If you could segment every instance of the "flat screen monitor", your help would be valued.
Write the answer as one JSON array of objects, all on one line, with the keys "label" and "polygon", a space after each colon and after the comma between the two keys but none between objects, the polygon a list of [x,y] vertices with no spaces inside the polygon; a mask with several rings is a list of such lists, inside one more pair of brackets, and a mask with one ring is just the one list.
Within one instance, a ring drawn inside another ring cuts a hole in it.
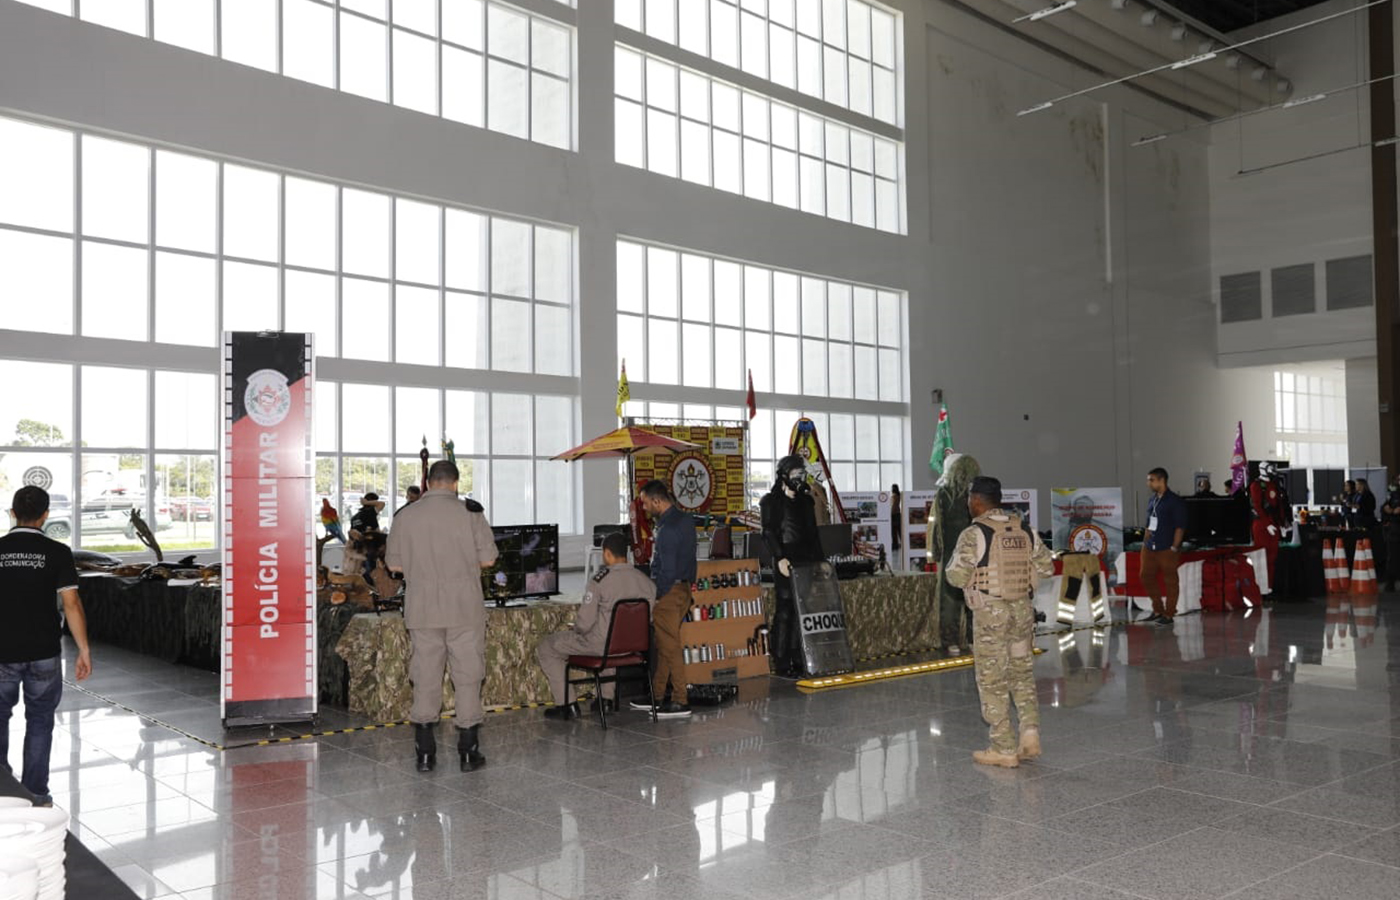
[{"label": "flat screen monitor", "polygon": [[492,526],[498,555],[495,566],[482,571],[483,590],[487,602],[520,598],[553,596],[559,592],[559,546],[558,525]]},{"label": "flat screen monitor", "polygon": [[1252,545],[1252,511],[1247,500],[1240,497],[1222,498],[1184,498],[1187,514],[1187,524],[1184,539],[1198,545]]},{"label": "flat screen monitor", "polygon": [[837,523],[818,526],[819,535],[823,556],[827,558],[845,556],[851,556],[853,552],[853,526],[849,523]]},{"label": "flat screen monitor", "polygon": [[1310,501],[1308,486],[1308,472],[1304,469],[1289,469],[1282,472],[1288,493],[1290,504],[1297,505],[1307,505]]}]

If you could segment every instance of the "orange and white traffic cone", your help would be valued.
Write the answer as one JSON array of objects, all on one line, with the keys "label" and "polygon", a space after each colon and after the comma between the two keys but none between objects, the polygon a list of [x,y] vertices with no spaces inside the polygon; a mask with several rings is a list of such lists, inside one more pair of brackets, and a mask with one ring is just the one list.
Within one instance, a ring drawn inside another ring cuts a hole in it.
[{"label": "orange and white traffic cone", "polygon": [[1359,595],[1376,595],[1379,591],[1375,572],[1370,540],[1363,538],[1358,541],[1354,564],[1354,570],[1351,577],[1351,593]]},{"label": "orange and white traffic cone", "polygon": [[1322,543],[1322,553],[1323,565],[1327,594],[1338,594],[1338,584],[1336,568],[1336,555],[1333,541],[1325,538]]},{"label": "orange and white traffic cone", "polygon": [[1349,593],[1351,580],[1347,561],[1345,541],[1337,538],[1334,548],[1334,571],[1336,579],[1336,590],[1340,595]]}]

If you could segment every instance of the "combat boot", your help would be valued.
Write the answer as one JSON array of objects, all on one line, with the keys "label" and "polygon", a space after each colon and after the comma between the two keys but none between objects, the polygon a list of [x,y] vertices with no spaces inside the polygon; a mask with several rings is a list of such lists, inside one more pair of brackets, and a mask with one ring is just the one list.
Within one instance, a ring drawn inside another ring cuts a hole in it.
[{"label": "combat boot", "polygon": [[459,743],[458,748],[460,760],[460,771],[465,772],[473,771],[485,765],[487,759],[479,752],[479,724],[459,731]]},{"label": "combat boot", "polygon": [[415,736],[416,770],[421,773],[432,772],[435,766],[435,759],[436,745],[434,728],[436,723],[414,723]]},{"label": "combat boot", "polygon": [[984,765],[1008,768],[1014,768],[1019,766],[1020,758],[1016,752],[1005,753],[994,749],[973,751],[972,757],[976,763]]},{"label": "combat boot", "polygon": [[1032,726],[1022,729],[1020,734],[1017,754],[1020,760],[1029,760],[1039,758],[1042,753],[1038,726]]}]

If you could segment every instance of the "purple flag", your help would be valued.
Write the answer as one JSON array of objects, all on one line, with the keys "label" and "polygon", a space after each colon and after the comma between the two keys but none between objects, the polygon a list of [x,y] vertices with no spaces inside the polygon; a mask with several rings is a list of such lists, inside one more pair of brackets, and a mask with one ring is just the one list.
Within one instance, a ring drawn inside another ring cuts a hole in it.
[{"label": "purple flag", "polygon": [[1233,495],[1245,489],[1247,480],[1247,457],[1244,443],[1242,422],[1237,422],[1237,432],[1231,462],[1232,478],[1230,491]]}]

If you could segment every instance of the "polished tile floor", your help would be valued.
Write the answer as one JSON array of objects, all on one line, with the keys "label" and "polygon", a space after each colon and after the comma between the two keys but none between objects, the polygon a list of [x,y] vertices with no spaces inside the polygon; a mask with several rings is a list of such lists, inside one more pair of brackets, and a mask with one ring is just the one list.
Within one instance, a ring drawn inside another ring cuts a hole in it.
[{"label": "polished tile floor", "polygon": [[[664,898],[668,900],[801,897],[840,900],[928,897],[1118,900],[1125,898],[1396,898],[1400,893],[1400,676],[1400,598],[1366,606],[1317,601],[1244,614],[1182,616],[1171,631],[1128,625],[1042,637],[1036,671],[1043,707],[1044,759],[1016,770],[989,770],[970,763],[969,750],[986,745],[970,669],[805,696],[787,682],[754,681],[732,706],[657,725],[624,712],[605,733],[594,721],[547,723],[537,710],[491,715],[483,733],[488,767],[468,775],[447,764],[428,777],[413,772],[410,732],[399,728],[221,752],[83,692],[68,691],[56,737],[53,790],[83,840],[143,896],[199,898]],[[99,646],[88,688],[197,734],[213,716],[213,677]]]}]

